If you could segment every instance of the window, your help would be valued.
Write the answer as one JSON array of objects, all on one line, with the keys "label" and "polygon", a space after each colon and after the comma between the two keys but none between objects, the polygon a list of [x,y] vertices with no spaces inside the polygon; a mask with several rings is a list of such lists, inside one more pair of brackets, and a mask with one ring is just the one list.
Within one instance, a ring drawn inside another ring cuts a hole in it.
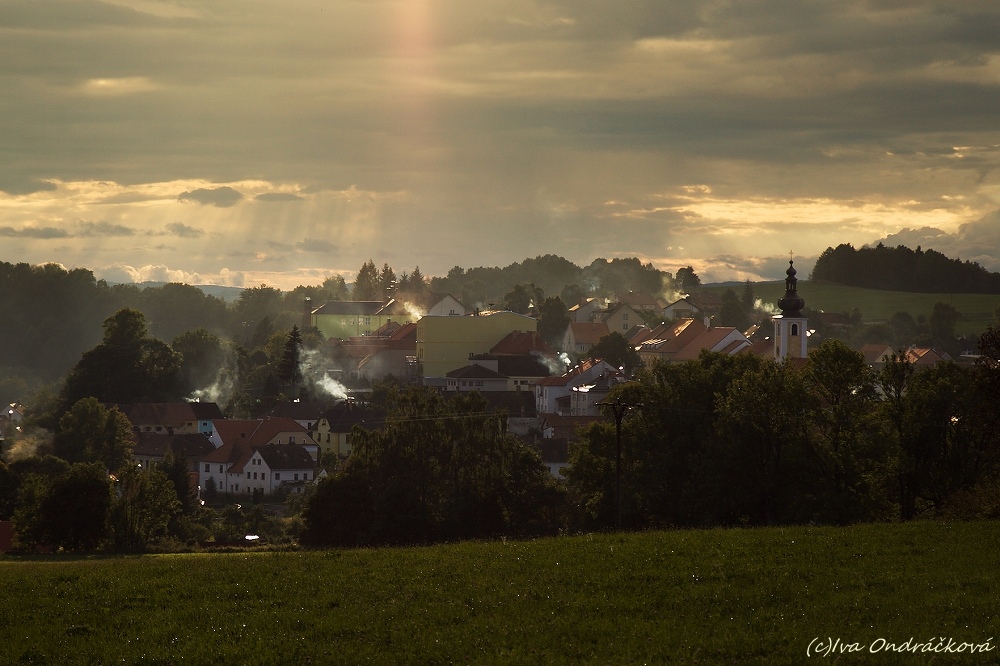
[{"label": "window", "polygon": [[303,475],[303,479],[305,480],[309,480],[309,473],[304,473]]},{"label": "window", "polygon": [[224,466],[220,464],[219,467],[219,471],[221,474],[224,470],[223,467]]},{"label": "window", "polygon": [[210,472],[210,466],[209,464],[205,464],[204,466],[204,470],[206,473]]},{"label": "window", "polygon": [[274,480],[280,480],[280,473],[276,473],[278,472],[274,473]]},{"label": "window", "polygon": [[297,481],[299,476],[298,473],[295,473],[293,479]]},{"label": "window", "polygon": [[248,470],[246,473],[246,478],[249,479],[250,479],[250,473]]},{"label": "window", "polygon": [[798,335],[798,324],[793,323],[791,326],[791,333],[789,333],[793,336]]}]

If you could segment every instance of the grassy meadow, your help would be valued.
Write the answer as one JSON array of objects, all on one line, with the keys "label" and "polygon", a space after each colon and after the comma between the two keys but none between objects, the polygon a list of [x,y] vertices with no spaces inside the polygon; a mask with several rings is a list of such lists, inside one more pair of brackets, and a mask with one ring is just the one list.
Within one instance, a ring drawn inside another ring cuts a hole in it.
[{"label": "grassy meadow", "polygon": [[[980,335],[994,320],[994,313],[1000,304],[1000,295],[980,294],[929,294],[878,290],[799,280],[798,293],[806,300],[807,308],[838,313],[849,312],[855,307],[859,308],[864,322],[888,321],[898,311],[908,312],[915,318],[921,315],[930,316],[935,302],[942,301],[953,305],[961,316],[956,328],[956,333]],[[782,282],[753,283],[754,294],[765,303],[775,305],[784,293],[785,287]],[[720,293],[731,287],[738,295],[742,295],[743,285],[728,286],[711,286],[706,289]]]},{"label": "grassy meadow", "polygon": [[996,663],[1000,660],[1000,579],[1000,523],[917,523],[904,524],[582,535],[526,542],[476,542],[421,548],[302,552],[168,555],[121,558],[0,557],[0,664],[316,664],[481,663],[485,664],[804,663],[811,643],[818,659],[829,638],[856,645],[860,654],[830,654],[830,661],[886,663],[954,663],[955,655],[869,652],[873,644],[935,641],[932,646],[991,641],[992,652],[957,657],[961,662]]}]

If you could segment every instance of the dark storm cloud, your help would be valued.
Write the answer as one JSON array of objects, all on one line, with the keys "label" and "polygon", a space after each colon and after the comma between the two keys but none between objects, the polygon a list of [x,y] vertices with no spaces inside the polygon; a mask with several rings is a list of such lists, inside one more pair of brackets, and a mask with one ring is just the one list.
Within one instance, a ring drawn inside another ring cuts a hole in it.
[{"label": "dark storm cloud", "polygon": [[178,201],[198,203],[204,205],[210,205],[218,207],[228,207],[236,205],[244,198],[243,194],[228,186],[211,189],[201,188],[191,191],[181,193],[178,197]]}]

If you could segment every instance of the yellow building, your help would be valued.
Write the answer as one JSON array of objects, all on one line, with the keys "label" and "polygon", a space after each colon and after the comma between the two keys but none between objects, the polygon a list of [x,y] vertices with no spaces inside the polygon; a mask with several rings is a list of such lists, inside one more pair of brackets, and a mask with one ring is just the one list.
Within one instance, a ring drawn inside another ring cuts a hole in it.
[{"label": "yellow building", "polygon": [[507,311],[465,316],[430,315],[422,317],[417,323],[417,337],[416,344],[417,360],[422,370],[422,376],[426,378],[443,378],[449,372],[468,365],[470,354],[485,354],[513,331],[537,332],[537,319]]}]

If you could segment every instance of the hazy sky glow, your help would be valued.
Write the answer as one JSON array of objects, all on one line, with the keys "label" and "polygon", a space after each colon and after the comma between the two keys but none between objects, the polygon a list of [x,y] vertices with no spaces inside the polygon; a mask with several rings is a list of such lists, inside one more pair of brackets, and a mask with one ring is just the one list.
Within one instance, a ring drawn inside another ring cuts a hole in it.
[{"label": "hazy sky glow", "polygon": [[806,270],[825,247],[847,241],[858,245],[882,239],[937,249],[1000,271],[1000,5],[996,1],[702,0],[295,0],[187,1],[133,0],[3,0],[0,11],[0,260],[83,266],[110,280],[161,280],[289,288],[341,272],[349,281],[365,259],[441,276],[452,266],[504,265],[540,254],[555,253],[583,265],[597,257],[636,256],[669,271],[691,263],[706,280],[779,278],[793,250]]}]

